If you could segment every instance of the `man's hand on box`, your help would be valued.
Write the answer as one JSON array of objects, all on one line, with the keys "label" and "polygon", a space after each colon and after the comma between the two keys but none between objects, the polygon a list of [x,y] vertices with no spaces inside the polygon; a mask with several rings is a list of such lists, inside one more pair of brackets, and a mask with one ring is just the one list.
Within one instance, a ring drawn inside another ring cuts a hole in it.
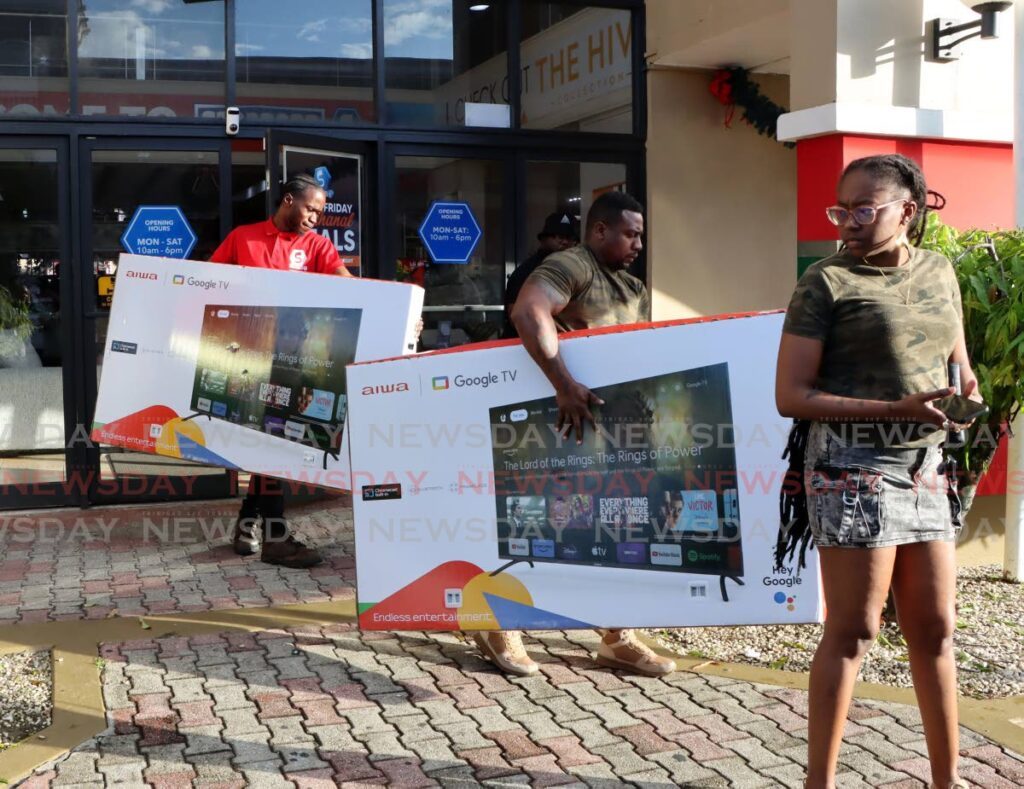
[{"label": "man's hand on box", "polygon": [[575,431],[578,445],[582,443],[585,422],[589,422],[593,429],[596,425],[594,417],[590,409],[591,405],[602,405],[603,401],[587,388],[578,382],[573,380],[556,390],[556,401],[559,410],[558,421],[555,428],[567,439]]}]

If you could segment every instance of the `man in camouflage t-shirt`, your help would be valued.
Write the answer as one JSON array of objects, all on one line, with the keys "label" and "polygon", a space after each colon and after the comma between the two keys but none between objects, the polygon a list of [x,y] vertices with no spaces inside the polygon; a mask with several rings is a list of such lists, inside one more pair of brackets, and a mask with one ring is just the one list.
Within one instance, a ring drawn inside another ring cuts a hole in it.
[{"label": "man in camouflage t-shirt", "polygon": [[[527,280],[512,308],[511,318],[528,352],[554,386],[559,412],[557,428],[573,430],[581,443],[586,420],[595,425],[590,406],[602,402],[587,388],[573,378],[560,356],[558,334],[564,331],[588,329],[647,321],[651,304],[645,284],[626,270],[642,251],[643,206],[624,192],[608,192],[596,199],[588,212],[583,244],[548,256]],[[676,663],[653,652],[629,630],[605,630],[596,657],[600,664],[659,677],[674,671]],[[473,636],[483,653],[506,672],[524,675],[536,673],[538,666],[526,653],[518,631],[493,631]]]}]

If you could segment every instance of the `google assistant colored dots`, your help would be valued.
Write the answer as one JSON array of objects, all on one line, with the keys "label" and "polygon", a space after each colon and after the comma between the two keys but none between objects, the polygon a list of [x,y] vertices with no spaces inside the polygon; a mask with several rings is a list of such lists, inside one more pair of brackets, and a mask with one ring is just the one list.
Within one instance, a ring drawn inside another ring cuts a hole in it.
[{"label": "google assistant colored dots", "polygon": [[786,602],[787,598],[786,594],[780,591],[775,593],[774,597],[774,601],[779,604]]}]

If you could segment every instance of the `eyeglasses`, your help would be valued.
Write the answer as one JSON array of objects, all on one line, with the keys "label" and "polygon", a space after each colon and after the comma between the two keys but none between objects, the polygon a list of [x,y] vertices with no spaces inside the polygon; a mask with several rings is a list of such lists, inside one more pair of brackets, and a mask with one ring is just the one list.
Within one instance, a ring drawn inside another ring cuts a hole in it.
[{"label": "eyeglasses", "polygon": [[830,222],[837,226],[843,226],[852,218],[857,225],[870,225],[876,221],[878,212],[883,208],[900,203],[906,203],[907,199],[898,199],[876,206],[858,206],[852,209],[848,209],[841,206],[833,206],[826,209],[826,214]]}]

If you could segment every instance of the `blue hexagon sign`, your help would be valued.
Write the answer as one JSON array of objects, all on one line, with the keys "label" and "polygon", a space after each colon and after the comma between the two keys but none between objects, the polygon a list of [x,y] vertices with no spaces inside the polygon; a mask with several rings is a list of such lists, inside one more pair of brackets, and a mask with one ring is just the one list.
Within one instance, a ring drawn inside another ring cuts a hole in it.
[{"label": "blue hexagon sign", "polygon": [[418,232],[434,263],[459,264],[468,263],[474,249],[482,236],[482,232],[468,204],[460,202],[433,202]]},{"label": "blue hexagon sign", "polygon": [[129,252],[134,254],[182,259],[187,258],[197,241],[197,237],[180,208],[176,206],[138,206],[121,238],[122,245]]}]

